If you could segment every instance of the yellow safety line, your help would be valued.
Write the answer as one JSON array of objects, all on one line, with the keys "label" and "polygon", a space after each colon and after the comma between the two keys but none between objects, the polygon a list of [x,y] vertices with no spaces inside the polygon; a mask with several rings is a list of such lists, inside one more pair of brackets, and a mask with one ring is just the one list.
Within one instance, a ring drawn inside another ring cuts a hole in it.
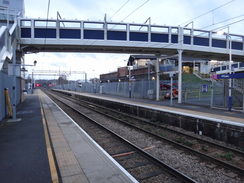
[{"label": "yellow safety line", "polygon": [[42,105],[41,104],[40,98],[39,98],[41,109],[42,119],[44,130],[45,139],[46,143],[48,159],[49,163],[51,176],[52,180],[53,183],[59,183],[57,170],[56,167],[53,154],[50,142],[50,138],[48,133],[46,120],[45,117]]}]

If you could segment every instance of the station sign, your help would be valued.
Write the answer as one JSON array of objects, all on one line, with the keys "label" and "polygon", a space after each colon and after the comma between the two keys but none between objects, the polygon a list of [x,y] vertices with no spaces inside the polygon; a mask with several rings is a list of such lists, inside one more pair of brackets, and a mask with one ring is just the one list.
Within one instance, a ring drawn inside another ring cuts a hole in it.
[{"label": "station sign", "polygon": [[212,75],[212,78],[215,79],[240,79],[244,78],[244,73],[238,73],[234,74],[226,74]]}]

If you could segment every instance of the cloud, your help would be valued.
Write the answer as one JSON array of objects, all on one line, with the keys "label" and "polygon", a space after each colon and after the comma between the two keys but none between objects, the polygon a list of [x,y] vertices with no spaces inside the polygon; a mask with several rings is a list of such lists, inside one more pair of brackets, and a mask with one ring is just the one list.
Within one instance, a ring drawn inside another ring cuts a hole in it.
[{"label": "cloud", "polygon": [[[39,70],[43,70],[47,71],[50,70],[54,70],[59,71],[57,70],[68,71],[83,71],[87,73],[89,78],[99,77],[100,74],[116,71],[118,67],[121,67],[126,66],[127,62],[123,60],[128,60],[129,56],[128,54],[99,54],[83,53],[79,53],[78,55],[75,53],[61,53],[57,54],[49,53],[39,53],[37,54],[30,54],[25,56],[25,64],[32,64],[34,60],[37,60],[37,65],[34,67],[28,68],[29,72],[32,72],[32,69],[36,70],[35,71]],[[74,75],[70,77],[70,79],[74,79]],[[45,76],[40,76],[43,77]]]}]

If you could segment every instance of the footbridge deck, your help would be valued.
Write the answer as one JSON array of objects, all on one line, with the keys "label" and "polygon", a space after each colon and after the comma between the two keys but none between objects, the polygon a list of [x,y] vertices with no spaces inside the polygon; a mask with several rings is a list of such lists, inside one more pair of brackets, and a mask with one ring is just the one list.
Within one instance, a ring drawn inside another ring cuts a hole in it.
[{"label": "footbridge deck", "polygon": [[176,26],[165,26],[145,24],[141,24],[114,22],[89,21],[67,20],[55,20],[33,19],[22,19],[24,18],[18,20],[21,47],[24,52],[85,52],[108,53],[131,53],[172,55],[177,53],[177,50],[183,50],[183,54],[186,56],[223,60],[228,60],[230,42],[229,37],[231,38],[232,57],[234,61],[244,61],[244,35],[231,35],[233,34],[219,36],[216,32]]}]

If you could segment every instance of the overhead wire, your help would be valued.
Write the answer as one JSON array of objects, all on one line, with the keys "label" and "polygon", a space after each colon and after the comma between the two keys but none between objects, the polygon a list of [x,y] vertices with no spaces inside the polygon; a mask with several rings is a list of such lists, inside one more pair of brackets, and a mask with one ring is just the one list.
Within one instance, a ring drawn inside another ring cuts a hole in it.
[{"label": "overhead wire", "polygon": [[48,0],[48,4],[47,15],[47,21],[49,16],[50,4],[51,0]]},{"label": "overhead wire", "polygon": [[[122,22],[127,18],[137,11],[138,10],[148,2],[151,0],[148,0],[146,1],[133,11],[123,19],[119,22]],[[96,41],[97,43],[97,40],[93,40],[95,41],[90,44],[91,45],[93,45]],[[115,26],[109,29],[110,30],[111,30],[118,25],[115,25]],[[127,2],[124,4],[127,4],[128,0]],[[101,29],[103,29],[102,27]],[[106,22],[105,21],[105,23],[106,23]]]},{"label": "overhead wire", "polygon": [[[136,9],[128,15],[123,19],[120,21],[120,23],[124,21],[124,20],[130,16],[139,9],[143,6],[149,1],[151,0],[148,0],[146,1]],[[117,25],[114,25],[113,27],[108,30],[110,30],[114,29]]]},{"label": "overhead wire", "polygon": [[113,14],[108,21],[111,20],[122,8],[131,0],[127,0],[127,2],[126,2]]},{"label": "overhead wire", "polygon": [[235,1],[236,0],[232,0],[226,3],[211,10],[196,17],[185,22],[180,24],[181,25],[183,25],[184,24],[192,21],[205,15],[216,10],[225,6]]},{"label": "overhead wire", "polygon": [[[230,25],[232,25],[238,23],[242,21],[244,21],[244,19],[240,19],[242,20],[239,20],[235,22],[233,22],[229,24],[219,27],[209,31],[210,32],[216,32],[214,31],[219,30],[225,28]],[[160,48],[166,48],[173,45],[182,43],[184,40],[181,40],[177,43],[170,43]],[[199,35],[195,35],[197,36],[201,36],[203,34],[197,34]],[[152,45],[155,45],[160,44],[158,43],[154,44]]]},{"label": "overhead wire", "polygon": [[205,29],[209,27],[215,26],[215,25],[219,24],[230,21],[231,20],[242,17],[243,15],[244,17],[244,14],[237,16],[232,18],[221,21],[214,24],[209,25],[201,28],[199,29]]},{"label": "overhead wire", "polygon": [[231,25],[244,21],[244,19],[242,19],[237,21],[236,21],[225,25],[214,29],[211,31],[219,30],[223,28],[225,28]]},{"label": "overhead wire", "polygon": [[137,8],[123,19],[121,22],[123,22],[123,21],[134,13],[148,2],[151,0],[148,0],[146,1]]},{"label": "overhead wire", "polygon": [[[46,47],[47,37],[47,33],[48,23],[48,19],[49,15],[50,7],[51,0],[48,0],[47,14],[46,23],[46,27],[44,28],[46,28],[45,32],[44,45],[44,49]],[[43,53],[43,59],[44,61],[45,54],[45,50]],[[43,66],[43,62],[42,60],[42,64]]]},{"label": "overhead wire", "polygon": [[[191,19],[179,25],[183,25],[190,22],[194,22],[192,21],[203,16],[214,11],[223,7],[237,0],[232,0],[228,2],[217,7],[213,9],[198,16],[193,18],[194,19]],[[142,43],[137,43],[139,44],[135,44],[138,45]],[[174,44],[176,43],[171,43]]]},{"label": "overhead wire", "polygon": [[[191,22],[196,19],[201,17],[207,14],[223,7],[235,1],[236,0],[232,0],[228,2],[209,11],[196,17],[185,22],[179,25],[184,25],[186,23]],[[220,29],[228,26],[231,25],[238,23],[244,20],[244,19],[241,19],[241,20],[225,25],[221,27],[216,28],[212,30],[209,31],[212,31],[218,30]],[[218,24],[232,20],[236,18],[238,18],[242,16],[244,16],[244,14],[242,15],[240,15],[236,17],[222,21],[215,24],[216,25],[217,24]],[[168,45],[164,46],[166,47],[161,47],[163,48],[167,47],[171,45],[177,44],[179,43],[172,43]],[[205,28],[210,27],[215,25],[210,25],[211,26],[203,27]],[[157,45],[158,43],[154,44],[152,45]],[[135,44],[138,45],[142,43],[137,43],[139,44]],[[200,34],[198,35],[196,36],[198,36],[202,35]]]},{"label": "overhead wire", "polygon": [[[180,25],[187,23],[190,21],[194,20],[203,16],[207,14],[223,7],[235,1],[236,0],[232,0],[228,2],[207,12],[196,17],[192,19],[181,24]],[[122,22],[130,16],[139,9],[146,4],[149,0],[147,0],[136,9],[128,15],[123,19],[119,22]],[[212,31],[217,30],[221,28],[226,27],[226,26],[235,24],[244,20],[244,19],[237,21],[226,25],[218,28],[216,28],[210,31]],[[244,15],[242,15],[229,19],[219,22],[213,25],[216,25],[227,21],[232,20],[236,18],[238,18]],[[117,14],[119,10],[120,11],[129,1],[129,0],[112,16],[109,20],[111,20],[111,18]],[[171,45],[177,44],[179,43],[170,43],[172,44],[168,44],[165,46],[161,48],[165,48]],[[95,43],[98,40],[95,40],[91,45]],[[214,26],[212,25],[208,26],[206,27],[209,27]],[[114,28],[115,26],[110,29],[110,30]],[[138,43],[137,45],[141,44],[142,43]],[[179,41],[181,42],[184,40]]]},{"label": "overhead wire", "polygon": [[[105,21],[109,21],[123,8],[130,0],[127,0],[114,14],[108,19],[110,20],[106,20],[106,14],[105,17]],[[78,53],[74,56],[78,56],[80,54]],[[89,41],[90,40],[87,40],[85,44]],[[93,43],[92,43],[93,45],[96,41]],[[105,23],[106,23],[107,22],[105,22]],[[103,26],[102,25],[102,27],[103,27]],[[102,28],[101,27],[101,29],[102,29]]]}]

